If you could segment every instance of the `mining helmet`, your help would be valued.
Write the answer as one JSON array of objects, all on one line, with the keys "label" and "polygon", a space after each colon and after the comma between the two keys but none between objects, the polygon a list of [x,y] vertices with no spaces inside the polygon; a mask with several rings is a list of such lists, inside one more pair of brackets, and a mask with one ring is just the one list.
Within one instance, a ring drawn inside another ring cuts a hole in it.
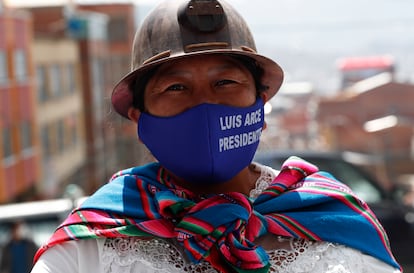
[{"label": "mining helmet", "polygon": [[133,83],[146,76],[144,75],[157,66],[168,61],[185,58],[190,56],[210,54],[226,54],[232,56],[244,56],[251,59],[264,71],[260,80],[261,85],[269,87],[264,91],[268,93],[269,100],[279,89],[283,80],[283,72],[279,65],[267,57],[257,54],[254,39],[246,23],[239,13],[230,5],[222,0],[166,0],[155,8],[144,20],[135,35],[133,43],[131,72],[124,77],[114,88],[111,99],[114,109],[121,115],[128,118],[128,110],[133,104],[133,92],[144,92],[144,90],[133,90]]}]

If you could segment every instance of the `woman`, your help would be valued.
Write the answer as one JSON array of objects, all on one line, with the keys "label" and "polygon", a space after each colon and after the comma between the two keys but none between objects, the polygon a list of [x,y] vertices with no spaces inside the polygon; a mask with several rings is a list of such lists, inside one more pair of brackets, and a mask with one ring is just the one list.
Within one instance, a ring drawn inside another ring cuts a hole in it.
[{"label": "woman", "polygon": [[139,138],[157,159],[154,163],[121,171],[70,215],[44,247],[39,250],[33,272],[323,272],[400,272],[399,266],[392,256],[384,230],[366,204],[353,195],[349,188],[326,173],[319,172],[315,166],[294,157],[287,161],[280,172],[252,162],[262,131],[265,127],[263,105],[278,91],[283,79],[283,72],[275,62],[256,53],[253,39],[245,22],[233,8],[223,1],[197,0],[187,1],[167,1],[158,6],[146,19],[137,33],[134,43],[132,72],[125,76],[115,88],[112,97],[114,110],[137,124]]}]

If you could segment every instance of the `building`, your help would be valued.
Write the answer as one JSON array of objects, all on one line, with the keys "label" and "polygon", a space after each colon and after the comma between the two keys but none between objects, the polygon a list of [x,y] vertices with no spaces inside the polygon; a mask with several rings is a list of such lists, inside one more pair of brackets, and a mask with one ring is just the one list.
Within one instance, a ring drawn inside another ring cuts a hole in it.
[{"label": "building", "polygon": [[[61,98],[62,103],[66,104],[66,114],[62,114],[60,121],[64,121],[64,125],[57,126],[57,130],[65,131],[64,126],[74,126],[79,129],[75,135],[81,136],[83,140],[77,140],[75,145],[79,148],[83,148],[83,152],[79,152],[75,157],[79,160],[78,168],[72,168],[70,172],[63,174],[62,171],[67,172],[62,168],[54,168],[58,172],[56,181],[49,183],[58,184],[60,188],[61,184],[75,183],[82,187],[86,193],[90,193],[107,181],[114,171],[111,166],[114,150],[111,131],[105,129],[111,125],[106,118],[111,109],[107,100],[108,94],[107,86],[109,81],[107,75],[110,55],[107,40],[107,16],[100,13],[78,10],[73,6],[49,6],[45,7],[33,7],[29,9],[33,17],[36,41],[39,46],[42,41],[44,48],[49,47],[49,57],[59,61],[61,65],[53,66],[55,70],[63,69],[65,62],[67,72],[74,78],[72,82],[74,94],[68,94]],[[65,82],[59,78],[60,73],[55,71],[51,78],[63,91]],[[51,56],[62,54],[58,46],[68,46],[69,54],[64,61],[62,56]],[[50,102],[54,104],[61,112],[63,108],[59,106],[59,100],[55,99]],[[46,133],[43,139],[48,135],[53,147],[54,134]],[[64,149],[70,148],[74,154],[75,148],[65,145]],[[60,165],[57,161],[53,161],[53,165]],[[81,165],[82,157],[85,161]],[[60,157],[63,161],[65,157]]]},{"label": "building", "polygon": [[86,162],[86,151],[83,98],[79,48],[77,41],[70,38],[58,27],[42,28],[40,24],[35,24],[35,38],[32,45],[33,61],[35,69],[36,81],[37,119],[37,124],[41,146],[41,155],[42,183],[38,186],[44,197],[52,198],[61,195],[65,185],[75,183],[85,176],[81,171]]},{"label": "building", "polygon": [[386,180],[391,183],[395,181],[399,175],[414,173],[414,109],[411,104],[414,99],[414,85],[409,83],[396,82],[389,73],[383,73],[356,83],[333,97],[322,99],[318,104],[317,118],[319,129],[323,134],[325,142],[330,150],[347,150],[374,155],[380,158],[382,163],[376,167],[385,171]]},{"label": "building", "polygon": [[382,73],[387,72],[394,76],[395,68],[395,62],[393,57],[389,55],[382,55],[378,56],[370,56],[350,57],[342,58],[337,61],[337,66],[341,74],[341,88],[343,89],[348,87],[360,81]]},{"label": "building", "polygon": [[260,149],[287,149],[300,150],[309,149],[311,145],[315,149],[315,134],[313,120],[314,122],[314,109],[316,102],[317,96],[315,92],[313,84],[309,82],[291,82],[283,84],[277,95],[268,102],[265,107],[267,128],[263,132]]},{"label": "building", "polygon": [[[108,48],[110,53],[107,60],[109,62],[107,66],[105,88],[106,96],[108,99],[107,103],[110,104],[109,98],[116,83],[131,70],[131,51],[137,23],[137,12],[138,6],[131,3],[121,3],[115,4],[77,5],[78,10],[100,13],[105,14],[108,18],[108,27],[107,36]],[[111,166],[116,169],[120,169],[144,163],[147,161],[146,150],[143,144],[138,141],[135,124],[121,117],[115,112],[111,110],[107,118],[111,125],[105,129],[107,135],[111,135],[110,139],[116,148],[111,159]]]},{"label": "building", "polygon": [[[45,197],[49,198],[61,195],[68,184],[78,184],[88,195],[107,182],[114,172],[144,162],[144,146],[137,141],[136,129],[133,123],[122,118],[112,111],[110,97],[114,86],[130,69],[130,52],[136,25],[136,6],[132,4],[73,5],[70,1],[67,5],[37,6],[28,6],[24,8],[28,23],[27,30],[31,40],[18,38],[26,34],[8,19],[0,24],[2,34],[4,30],[7,35],[1,36],[0,53],[0,89],[2,97],[1,139],[2,143],[3,164],[0,173],[0,200],[13,201],[17,195],[33,187]],[[29,154],[35,154],[34,167],[27,171]],[[21,87],[25,76],[31,89],[30,94]],[[24,149],[25,163],[16,163],[21,149]],[[29,124],[17,119],[21,116],[31,118]],[[19,177],[26,174],[32,181],[26,181]],[[28,51],[24,53],[15,49],[15,45]],[[15,102],[19,100],[25,106],[20,109]],[[30,114],[15,115],[22,109]],[[25,46],[17,44],[18,39],[25,41]],[[17,95],[16,88],[26,96]]]},{"label": "building", "polygon": [[33,39],[32,26],[32,19],[29,13],[19,10],[13,10],[2,6],[0,13],[0,126],[0,203],[22,200],[25,195],[32,192],[40,182],[41,174],[39,163],[41,158],[39,141],[37,135],[37,120],[36,101],[34,85],[34,70],[32,64],[32,54],[31,47]]},{"label": "building", "polygon": [[131,3],[122,3],[118,4],[106,4],[84,5],[79,5],[75,8],[79,10],[100,13],[106,15],[108,19],[107,28],[107,36],[108,48],[111,53],[108,60],[110,63],[110,70],[108,74],[108,80],[111,90],[116,83],[127,73],[130,71],[131,61],[131,50],[135,31],[136,21],[136,6]]}]

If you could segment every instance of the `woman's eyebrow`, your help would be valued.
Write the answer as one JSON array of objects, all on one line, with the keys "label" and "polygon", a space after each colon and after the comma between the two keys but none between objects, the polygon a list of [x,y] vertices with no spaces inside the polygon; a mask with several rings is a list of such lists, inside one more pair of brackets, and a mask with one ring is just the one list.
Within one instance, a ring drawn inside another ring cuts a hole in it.
[{"label": "woman's eyebrow", "polygon": [[158,75],[162,77],[165,76],[182,76],[191,75],[192,73],[192,72],[186,69],[179,69],[169,68],[164,71],[160,71]]},{"label": "woman's eyebrow", "polygon": [[229,71],[234,71],[241,72],[242,70],[238,65],[231,63],[227,63],[225,64],[219,65],[212,68],[207,71],[210,72],[215,73],[220,72],[218,73]]}]

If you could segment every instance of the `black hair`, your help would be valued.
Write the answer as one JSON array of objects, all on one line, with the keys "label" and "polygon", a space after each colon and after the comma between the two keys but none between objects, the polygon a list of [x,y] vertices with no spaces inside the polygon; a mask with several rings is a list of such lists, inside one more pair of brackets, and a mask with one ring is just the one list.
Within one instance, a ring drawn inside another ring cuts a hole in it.
[{"label": "black hair", "polygon": [[149,80],[155,73],[157,69],[157,67],[152,69],[151,69],[145,73],[144,74],[143,76],[136,79],[130,83],[130,89],[132,93],[133,97],[133,101],[132,103],[134,108],[137,108],[139,111],[144,112],[146,111],[145,106],[144,100],[145,88]]},{"label": "black hair", "polygon": [[[139,111],[144,112],[146,111],[144,101],[145,88],[150,78],[154,75],[157,70],[158,66],[153,68],[146,72],[143,76],[136,79],[130,83],[130,89],[133,95],[133,107],[137,108]],[[229,56],[237,60],[243,64],[249,71],[253,77],[255,83],[255,87],[257,91],[257,96],[258,96],[269,88],[268,86],[262,84],[261,80],[264,74],[263,68],[253,59],[247,56],[229,54]]]},{"label": "black hair", "polygon": [[247,56],[237,55],[229,55],[232,57],[241,62],[249,71],[253,77],[254,81],[255,81],[255,85],[258,95],[263,92],[267,90],[270,86],[265,85],[261,82],[264,72],[263,68],[252,58]]}]

